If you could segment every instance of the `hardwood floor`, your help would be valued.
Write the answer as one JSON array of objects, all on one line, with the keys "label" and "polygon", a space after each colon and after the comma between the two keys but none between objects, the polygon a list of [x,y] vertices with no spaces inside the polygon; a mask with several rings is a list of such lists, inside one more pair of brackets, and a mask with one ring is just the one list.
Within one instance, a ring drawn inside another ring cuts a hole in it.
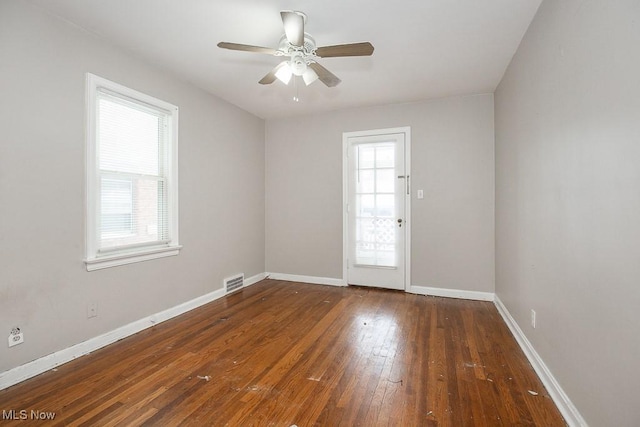
[{"label": "hardwood floor", "polygon": [[[56,417],[46,425],[109,425],[280,426],[512,426],[516,425],[561,426],[566,424],[492,303],[430,297],[366,288],[345,288],[266,280],[238,292],[0,392],[0,411],[54,412]],[[26,420],[15,425],[43,425],[43,421]]]}]

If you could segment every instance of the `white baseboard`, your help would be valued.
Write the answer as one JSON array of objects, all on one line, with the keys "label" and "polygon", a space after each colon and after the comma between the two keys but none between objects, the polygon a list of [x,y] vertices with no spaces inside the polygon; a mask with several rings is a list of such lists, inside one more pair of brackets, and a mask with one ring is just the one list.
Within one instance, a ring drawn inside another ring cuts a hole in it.
[{"label": "white baseboard", "polygon": [[497,295],[496,296],[494,302],[499,312],[539,377],[568,424],[570,427],[587,427],[588,425],[575,406],[571,401],[533,346]]},{"label": "white baseboard", "polygon": [[[416,294],[473,300],[488,301],[494,301],[494,293],[485,292],[458,290],[452,289],[438,288],[415,286],[411,286],[407,292]],[[266,277],[271,279],[324,285],[339,286],[347,286],[346,281],[342,279],[321,277],[313,276],[295,275],[283,273],[265,273]]]},{"label": "white baseboard", "polygon": [[[7,388],[20,382],[40,374],[72,360],[92,352],[143,330],[192,310],[220,298],[225,295],[225,289],[219,289],[163,311],[156,313],[75,345],[45,356],[4,372],[0,373],[0,390]],[[244,287],[250,286],[264,279],[266,274],[260,273],[245,280]]]},{"label": "white baseboard", "polygon": [[243,287],[247,287],[259,282],[260,281],[266,278],[267,274],[268,273],[260,273],[248,278],[245,278]]},{"label": "white baseboard", "polygon": [[296,275],[280,273],[266,273],[266,276],[271,279],[288,281],[301,282],[305,283],[314,284],[337,286],[346,286],[345,280],[341,279],[310,276]]},{"label": "white baseboard", "polygon": [[454,289],[440,288],[417,286],[410,286],[408,292],[416,294],[434,296],[463,299],[485,301],[494,301],[495,294],[488,292],[471,291]]}]

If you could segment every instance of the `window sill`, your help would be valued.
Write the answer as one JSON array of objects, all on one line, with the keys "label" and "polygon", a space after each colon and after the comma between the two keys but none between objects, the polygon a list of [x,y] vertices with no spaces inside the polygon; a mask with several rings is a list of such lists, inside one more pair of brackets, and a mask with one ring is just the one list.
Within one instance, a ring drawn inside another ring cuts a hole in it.
[{"label": "window sill", "polygon": [[155,248],[126,253],[121,253],[85,259],[85,261],[87,271],[91,271],[129,264],[165,257],[174,256],[178,255],[182,246],[169,246],[167,247]]}]

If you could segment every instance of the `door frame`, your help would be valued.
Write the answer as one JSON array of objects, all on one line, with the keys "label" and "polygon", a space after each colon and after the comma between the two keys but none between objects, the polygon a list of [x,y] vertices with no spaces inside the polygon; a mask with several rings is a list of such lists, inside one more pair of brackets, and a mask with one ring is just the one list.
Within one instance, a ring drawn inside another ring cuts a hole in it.
[{"label": "door frame", "polygon": [[342,180],[343,190],[343,204],[342,208],[343,224],[343,274],[342,281],[344,286],[348,286],[348,269],[349,237],[348,216],[347,207],[349,199],[348,189],[349,165],[348,157],[349,138],[403,133],[405,137],[404,155],[406,180],[409,194],[405,194],[405,216],[403,224],[405,228],[404,269],[405,269],[404,280],[404,291],[407,292],[411,287],[411,201],[412,197],[411,190],[411,130],[410,126],[379,129],[361,131],[343,132],[342,156],[343,168],[343,176]]}]

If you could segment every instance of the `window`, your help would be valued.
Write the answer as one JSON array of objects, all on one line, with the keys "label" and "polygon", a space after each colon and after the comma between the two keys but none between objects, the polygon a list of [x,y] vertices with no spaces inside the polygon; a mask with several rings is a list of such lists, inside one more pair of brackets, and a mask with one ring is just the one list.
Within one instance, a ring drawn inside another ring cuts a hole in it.
[{"label": "window", "polygon": [[178,240],[177,147],[178,108],[172,105],[94,75],[87,74],[87,245],[86,263],[88,271],[178,254],[180,248]]},{"label": "window", "polygon": [[378,143],[364,143],[355,145],[355,222],[356,239],[355,244],[355,263],[360,265],[386,267],[397,267],[396,247],[397,243],[396,204],[396,142],[382,142]]}]

